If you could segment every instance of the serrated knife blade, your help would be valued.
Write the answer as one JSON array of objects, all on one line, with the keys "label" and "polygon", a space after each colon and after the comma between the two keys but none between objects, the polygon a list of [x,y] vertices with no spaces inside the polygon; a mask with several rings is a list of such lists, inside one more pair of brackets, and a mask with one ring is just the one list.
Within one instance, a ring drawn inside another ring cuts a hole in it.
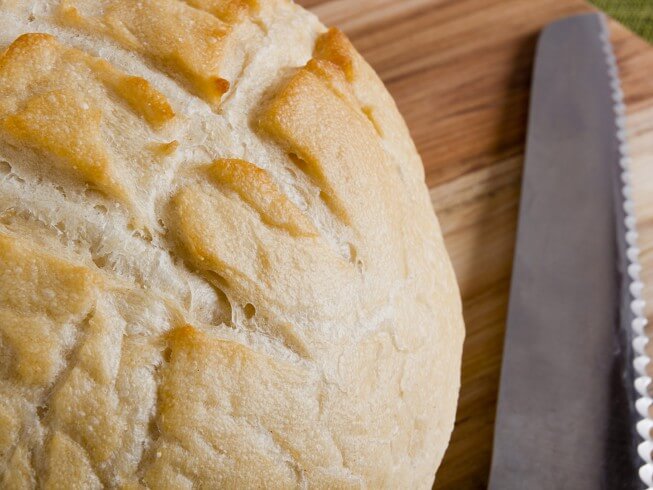
[{"label": "serrated knife blade", "polygon": [[618,80],[603,18],[598,13],[565,18],[546,27],[539,38],[532,86],[525,163],[501,379],[490,480],[490,490],[587,489],[643,489],[637,471],[642,462],[637,454],[635,398],[631,324],[635,321],[628,253],[634,248],[626,242],[627,224],[622,187],[623,145]]}]

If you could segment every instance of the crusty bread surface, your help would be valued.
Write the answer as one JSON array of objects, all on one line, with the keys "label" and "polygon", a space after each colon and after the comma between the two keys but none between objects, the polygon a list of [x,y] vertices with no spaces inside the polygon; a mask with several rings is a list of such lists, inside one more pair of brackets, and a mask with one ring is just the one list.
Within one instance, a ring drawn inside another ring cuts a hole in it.
[{"label": "crusty bread surface", "polygon": [[463,328],[459,292],[425,185],[423,166],[398,110],[380,80],[339,30],[324,28],[313,15],[287,0],[0,0],[0,424],[0,488],[86,489],[91,488],[430,488],[452,431],[459,384]]}]

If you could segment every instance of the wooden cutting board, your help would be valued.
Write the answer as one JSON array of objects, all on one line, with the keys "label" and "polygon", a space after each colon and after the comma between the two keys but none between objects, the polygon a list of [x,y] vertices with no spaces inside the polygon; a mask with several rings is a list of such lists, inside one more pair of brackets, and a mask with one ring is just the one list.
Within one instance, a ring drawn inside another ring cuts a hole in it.
[{"label": "wooden cutting board", "polygon": [[[450,446],[438,474],[435,489],[485,489],[488,475],[513,252],[532,63],[537,34],[544,25],[563,16],[592,10],[591,6],[580,0],[297,0],[317,14],[324,23],[342,28],[387,84],[405,118],[424,161],[427,181],[462,291],[467,331],[463,360],[462,383],[457,420]],[[653,48],[615,22],[610,23],[627,100],[637,209],[647,298],[653,305]]]}]

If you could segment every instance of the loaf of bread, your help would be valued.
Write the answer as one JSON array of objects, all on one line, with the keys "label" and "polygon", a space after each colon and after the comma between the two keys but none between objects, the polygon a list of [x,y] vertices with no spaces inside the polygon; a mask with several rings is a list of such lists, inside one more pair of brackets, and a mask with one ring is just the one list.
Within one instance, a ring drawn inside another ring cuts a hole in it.
[{"label": "loaf of bread", "polygon": [[341,32],[324,28],[313,15],[287,0],[8,0],[0,3],[0,482],[0,488],[88,489],[93,488],[430,488],[452,431],[459,382],[463,327],[459,292],[424,182],[424,169],[403,121],[382,83]]}]

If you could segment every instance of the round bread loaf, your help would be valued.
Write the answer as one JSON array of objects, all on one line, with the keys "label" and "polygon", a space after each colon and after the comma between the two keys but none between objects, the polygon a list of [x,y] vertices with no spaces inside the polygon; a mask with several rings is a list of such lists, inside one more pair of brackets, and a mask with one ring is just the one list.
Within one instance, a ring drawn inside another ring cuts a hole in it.
[{"label": "round bread loaf", "polygon": [[423,167],[403,121],[382,83],[341,32],[324,28],[313,15],[287,0],[15,0],[0,3],[0,116],[0,488],[429,488],[452,431],[458,389],[463,330],[459,293],[424,181]]}]

